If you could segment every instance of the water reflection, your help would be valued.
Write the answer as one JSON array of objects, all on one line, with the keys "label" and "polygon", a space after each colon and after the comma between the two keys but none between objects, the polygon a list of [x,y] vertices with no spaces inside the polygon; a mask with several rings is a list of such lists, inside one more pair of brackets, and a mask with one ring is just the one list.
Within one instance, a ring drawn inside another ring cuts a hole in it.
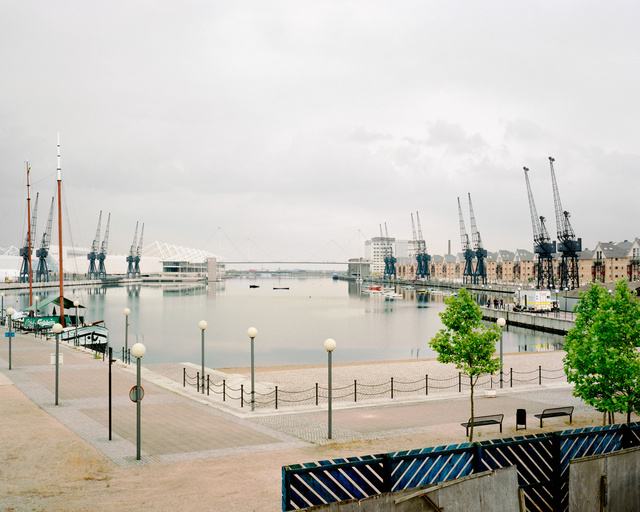
[{"label": "water reflection", "polygon": [[[147,345],[146,362],[199,362],[201,333],[197,323],[203,319],[208,321],[205,346],[207,362],[214,367],[247,366],[250,360],[250,343],[245,330],[252,325],[260,331],[256,341],[256,364],[325,364],[327,359],[321,343],[328,337],[336,339],[338,346],[334,355],[337,362],[378,361],[437,357],[427,344],[441,327],[438,313],[445,309],[444,301],[451,292],[411,287],[394,287],[387,291],[401,295],[397,298],[385,297],[383,287],[371,290],[372,285],[321,278],[277,277],[236,278],[209,284],[169,284],[76,287],[65,290],[66,296],[88,307],[86,315],[88,322],[104,320],[110,331],[110,342],[117,352],[124,344],[125,321],[129,322],[129,346],[137,337]],[[558,349],[562,345],[562,337],[537,333],[508,326],[503,338],[504,352],[515,352]],[[5,298],[5,307],[15,301],[15,309],[22,310],[28,306],[28,292]],[[54,289],[39,293],[43,299],[57,295]],[[132,310],[127,320],[123,313],[124,307]]]}]

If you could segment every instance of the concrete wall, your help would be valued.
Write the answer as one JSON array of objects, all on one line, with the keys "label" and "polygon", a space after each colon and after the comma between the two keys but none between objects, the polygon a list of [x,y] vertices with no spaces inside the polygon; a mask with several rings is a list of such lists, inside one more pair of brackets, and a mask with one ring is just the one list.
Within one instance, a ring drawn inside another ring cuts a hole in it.
[{"label": "concrete wall", "polygon": [[510,311],[507,309],[496,309],[481,307],[482,311],[483,317],[489,320],[497,320],[497,318],[502,317],[506,320],[508,325],[512,325],[551,333],[563,334],[576,325],[572,317],[565,319],[563,312],[555,313],[526,313]]},{"label": "concrete wall", "polygon": [[569,512],[599,512],[603,511],[612,512],[640,511],[640,447],[636,447],[609,454],[571,460],[569,470]]},{"label": "concrete wall", "polygon": [[413,512],[428,511],[433,512],[434,508],[428,501],[447,512],[487,512],[513,512],[522,511],[518,486],[516,465],[507,468],[485,472],[437,484],[369,497],[360,501],[352,500],[307,508],[302,510],[317,512]]}]

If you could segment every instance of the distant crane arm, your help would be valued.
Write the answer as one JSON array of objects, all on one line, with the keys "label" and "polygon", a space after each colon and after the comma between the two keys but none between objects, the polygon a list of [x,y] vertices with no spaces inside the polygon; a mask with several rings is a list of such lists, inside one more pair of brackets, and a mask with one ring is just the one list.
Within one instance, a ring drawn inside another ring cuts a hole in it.
[{"label": "distant crane arm", "polygon": [[558,239],[563,242],[571,241],[575,240],[575,233],[572,227],[569,218],[571,214],[567,211],[563,210],[557,185],[553,162],[556,160],[552,157],[549,157],[552,180],[553,188],[555,209]]},{"label": "distant crane arm", "polygon": [[46,229],[43,235],[41,243],[41,249],[48,250],[50,246],[52,226],[53,222],[54,207],[55,197],[52,197],[48,219]]},{"label": "distant crane arm", "polygon": [[140,258],[142,250],[143,242],[144,227],[144,223],[143,222],[142,227],[139,242],[138,246],[137,247],[137,252],[136,254],[137,258]]},{"label": "distant crane arm", "polygon": [[105,235],[101,245],[101,249],[100,253],[106,255],[108,246],[109,235],[110,221],[110,212],[108,215],[107,227],[106,225]]},{"label": "distant crane arm", "polygon": [[468,250],[470,246],[469,242],[469,238],[466,232],[463,215],[460,203],[459,197],[457,198],[458,202],[459,218],[460,225],[461,243],[463,252]]},{"label": "distant crane arm", "polygon": [[483,246],[480,233],[477,228],[473,209],[472,204],[470,193],[468,195],[470,214],[470,221],[472,233],[472,238],[475,250],[483,249]]}]

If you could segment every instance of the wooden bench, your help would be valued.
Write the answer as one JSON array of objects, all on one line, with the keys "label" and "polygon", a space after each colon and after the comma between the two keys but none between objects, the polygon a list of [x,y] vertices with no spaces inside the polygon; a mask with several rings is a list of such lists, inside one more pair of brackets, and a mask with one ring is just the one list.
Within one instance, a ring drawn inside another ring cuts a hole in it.
[{"label": "wooden bench", "polygon": [[534,416],[540,419],[540,427],[543,428],[543,419],[547,418],[563,416],[570,416],[570,425],[572,422],[572,416],[574,409],[573,405],[567,407],[553,408],[546,409],[540,414],[535,414]]},{"label": "wooden bench", "polygon": [[476,416],[478,417],[468,419],[470,420],[465,423],[461,423],[462,426],[466,427],[466,432],[467,438],[469,435],[469,428],[473,419],[473,423],[474,427],[481,426],[496,424],[500,424],[500,431],[502,434],[502,425],[504,414],[495,414],[497,415]]}]

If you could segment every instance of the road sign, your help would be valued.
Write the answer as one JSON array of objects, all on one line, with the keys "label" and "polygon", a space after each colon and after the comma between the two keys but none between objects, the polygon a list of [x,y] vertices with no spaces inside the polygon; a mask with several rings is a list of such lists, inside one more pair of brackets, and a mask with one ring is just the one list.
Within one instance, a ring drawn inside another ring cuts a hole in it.
[{"label": "road sign", "polygon": [[15,337],[15,332],[8,333],[10,332],[5,332],[5,337]]},{"label": "road sign", "polygon": [[[137,397],[138,393],[136,392],[137,388],[137,386],[133,386],[130,391],[129,394],[131,401],[136,402],[138,401]],[[142,386],[140,386],[139,399],[142,400],[144,396],[144,390]]]}]

